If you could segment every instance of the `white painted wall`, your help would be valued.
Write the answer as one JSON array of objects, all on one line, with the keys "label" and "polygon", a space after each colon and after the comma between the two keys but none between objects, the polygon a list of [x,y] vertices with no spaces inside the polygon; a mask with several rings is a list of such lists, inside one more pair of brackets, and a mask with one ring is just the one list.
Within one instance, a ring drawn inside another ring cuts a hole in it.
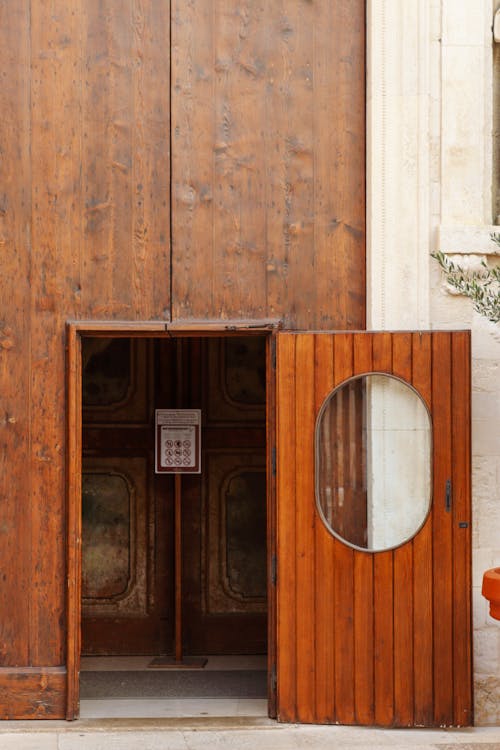
[{"label": "white painted wall", "polygon": [[480,595],[482,573],[487,568],[500,565],[500,328],[473,313],[469,300],[453,294],[443,284],[439,268],[429,255],[434,248],[460,255],[465,263],[477,263],[482,256],[492,258],[496,247],[489,240],[499,197],[492,195],[492,183],[499,183],[493,167],[493,85],[500,86],[500,80],[493,81],[492,19],[500,0],[368,0],[368,327],[374,329],[437,329],[472,328],[473,364],[472,429],[473,476],[473,546],[475,702],[477,724],[500,724],[500,622],[488,617],[486,601]]}]

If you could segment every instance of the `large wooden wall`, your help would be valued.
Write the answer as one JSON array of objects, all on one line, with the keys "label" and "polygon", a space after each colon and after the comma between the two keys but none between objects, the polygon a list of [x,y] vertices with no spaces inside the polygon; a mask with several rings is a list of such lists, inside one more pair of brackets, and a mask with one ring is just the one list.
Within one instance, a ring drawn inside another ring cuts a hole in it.
[{"label": "large wooden wall", "polygon": [[2,289],[0,300],[0,716],[64,716],[65,612],[65,428],[65,323],[68,319],[127,320],[279,317],[291,328],[364,328],[364,1],[299,0],[256,3],[245,0],[160,0],[2,0],[0,6],[0,254]]}]

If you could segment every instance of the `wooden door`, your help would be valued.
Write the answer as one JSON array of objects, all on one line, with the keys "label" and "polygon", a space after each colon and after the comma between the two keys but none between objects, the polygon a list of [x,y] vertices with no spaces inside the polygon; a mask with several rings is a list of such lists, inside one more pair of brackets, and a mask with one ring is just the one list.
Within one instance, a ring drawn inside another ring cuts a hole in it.
[{"label": "wooden door", "polygon": [[[279,719],[289,721],[392,726],[464,726],[472,723],[471,671],[470,480],[470,341],[468,332],[400,333],[307,334],[279,333],[277,351],[277,693]],[[351,376],[372,371],[394,375],[412,386],[428,406],[432,425],[432,503],[424,524],[410,540],[387,552],[367,552],[344,543],[327,529],[315,503],[315,425],[320,408],[333,389]]]}]

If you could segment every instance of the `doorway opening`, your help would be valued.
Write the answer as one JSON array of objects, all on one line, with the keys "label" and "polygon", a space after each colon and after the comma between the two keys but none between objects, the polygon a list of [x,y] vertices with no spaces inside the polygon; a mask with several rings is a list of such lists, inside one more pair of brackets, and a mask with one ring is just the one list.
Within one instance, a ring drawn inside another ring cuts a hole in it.
[{"label": "doorway opening", "polygon": [[[80,633],[75,671],[80,660],[80,677],[75,686],[75,707],[80,697],[82,717],[197,715],[269,715],[268,691],[271,684],[268,611],[270,554],[269,473],[270,335],[263,332],[200,335],[190,334],[147,335],[80,335],[80,405],[81,429],[80,460],[81,590],[77,604]],[[201,472],[176,474],[156,472],[155,416],[158,409],[201,412]]]}]

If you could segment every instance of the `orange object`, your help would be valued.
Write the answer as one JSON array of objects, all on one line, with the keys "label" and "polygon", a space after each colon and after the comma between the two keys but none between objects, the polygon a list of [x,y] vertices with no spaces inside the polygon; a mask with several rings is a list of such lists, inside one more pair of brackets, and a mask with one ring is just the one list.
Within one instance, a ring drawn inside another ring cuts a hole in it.
[{"label": "orange object", "polygon": [[491,617],[500,620],[500,566],[486,571],[483,576],[482,595],[490,601],[490,613]]}]

